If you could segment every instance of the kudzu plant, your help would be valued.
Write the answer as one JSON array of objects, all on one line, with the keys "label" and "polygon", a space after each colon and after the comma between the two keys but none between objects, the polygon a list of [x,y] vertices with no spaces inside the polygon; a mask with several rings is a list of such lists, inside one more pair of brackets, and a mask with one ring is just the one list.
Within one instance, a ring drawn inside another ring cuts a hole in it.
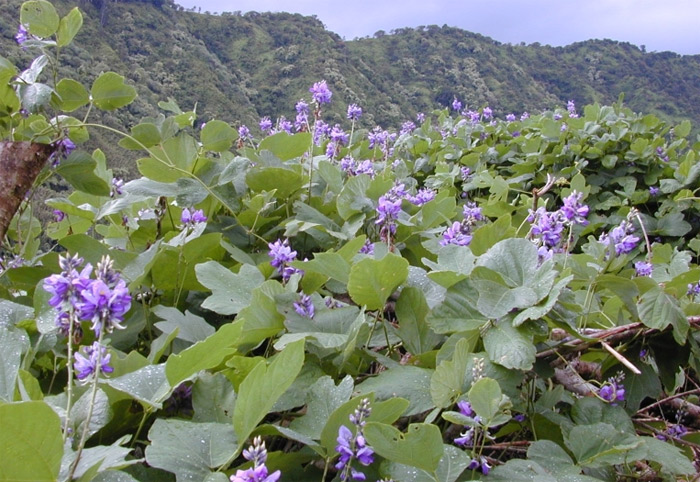
[{"label": "kudzu plant", "polygon": [[[317,81],[291,111],[290,119],[263,117],[257,127],[215,120],[199,124],[196,110],[183,111],[173,99],[158,103],[163,114],[122,130],[91,121],[92,112],[127,107],[139,90],[116,72],[103,72],[88,86],[62,75],[61,54],[75,39],[84,21],[77,7],[61,17],[49,1],[34,0],[22,4],[16,47],[38,54],[28,66],[17,67],[0,57],[0,177],[21,174],[11,189],[1,190],[0,359],[0,478],[7,480],[113,481],[190,480],[215,481],[356,480],[423,482],[551,480],[692,480],[697,474],[700,415],[698,380],[700,305],[698,158],[700,143],[689,141],[690,122],[670,126],[651,115],[634,114],[619,102],[611,106],[569,104],[539,113],[517,115],[454,100],[452,108],[417,114],[396,130],[366,124],[361,105],[348,104],[346,124],[328,124],[323,109],[342,100],[331,82]],[[101,149],[84,150],[96,129],[118,134],[120,147],[138,154],[132,179],[115,178]],[[30,194],[57,175],[73,188],[44,200]],[[38,215],[44,202],[55,217]]]}]

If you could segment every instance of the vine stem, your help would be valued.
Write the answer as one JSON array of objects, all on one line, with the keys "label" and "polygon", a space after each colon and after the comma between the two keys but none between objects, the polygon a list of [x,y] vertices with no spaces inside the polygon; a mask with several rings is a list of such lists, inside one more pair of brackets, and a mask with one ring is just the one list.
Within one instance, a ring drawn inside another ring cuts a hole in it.
[{"label": "vine stem", "polygon": [[98,359],[98,363],[96,363],[91,392],[88,413],[84,423],[82,432],[76,456],[69,473],[68,480],[72,480],[80,460],[85,443],[87,440],[87,435],[94,410],[95,401],[98,387],[102,364],[102,344],[105,328],[103,325],[98,338],[98,350],[100,351]]},{"label": "vine stem", "polygon": [[63,433],[63,442],[65,442],[67,438],[70,419],[70,413],[72,406],[73,386],[74,376],[72,360],[73,356],[73,349],[72,345],[73,343],[75,315],[73,308],[71,308],[69,316],[69,323],[67,345],[67,356],[68,360],[67,365],[68,372],[67,389],[67,397],[65,423]]}]

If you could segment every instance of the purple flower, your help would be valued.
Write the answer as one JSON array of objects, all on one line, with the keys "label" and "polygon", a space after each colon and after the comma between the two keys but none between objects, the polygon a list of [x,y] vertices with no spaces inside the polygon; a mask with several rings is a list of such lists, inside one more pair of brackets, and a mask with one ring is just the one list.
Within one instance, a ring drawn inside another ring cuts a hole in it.
[{"label": "purple flower", "polygon": [[52,167],[57,167],[60,163],[61,160],[66,158],[75,150],[76,146],[70,139],[66,137],[59,140],[51,144],[53,145],[54,151],[49,157]]},{"label": "purple flower", "polygon": [[649,188],[649,192],[650,196],[654,197],[659,195],[660,193],[660,189],[657,187],[652,186],[652,187]]},{"label": "purple flower", "polygon": [[292,132],[292,127],[293,127],[292,123],[283,116],[281,116],[278,120],[278,131],[288,132],[286,133],[291,134]]},{"label": "purple flower", "polygon": [[622,383],[624,376],[621,372],[617,376],[609,378],[607,382],[600,388],[598,394],[600,398],[609,403],[616,406],[616,401],[625,401],[625,389]]},{"label": "purple flower", "polygon": [[315,314],[315,310],[312,299],[309,295],[302,294],[299,301],[293,303],[294,308],[297,313],[301,316],[308,318],[313,319]]},{"label": "purple flower", "polygon": [[266,116],[260,119],[259,126],[260,128],[263,133],[267,133],[272,130],[273,124],[271,120],[268,116]]},{"label": "purple flower", "polygon": [[30,37],[30,35],[28,31],[25,27],[24,25],[20,24],[18,28],[18,30],[14,38],[19,45],[21,45],[27,41]]},{"label": "purple flower", "polygon": [[297,114],[303,114],[308,115],[309,113],[309,106],[307,102],[306,103],[303,99],[296,103],[295,108]]},{"label": "purple flower", "polygon": [[489,119],[492,117],[493,113],[492,109],[491,108],[487,106],[488,107],[483,108],[482,113],[483,118],[488,120]]},{"label": "purple flower", "polygon": [[374,167],[371,160],[364,160],[356,165],[354,171],[354,175],[366,174],[373,178],[375,175]]},{"label": "purple flower", "polygon": [[63,211],[57,209],[52,211],[52,214],[53,212],[55,222],[61,222],[64,218],[65,220],[66,215]]},{"label": "purple flower", "polygon": [[521,121],[523,121],[529,118],[530,116],[531,115],[527,112],[523,112],[520,118]]},{"label": "purple flower", "polygon": [[119,178],[112,178],[111,183],[112,185],[110,193],[110,197],[113,197],[124,194],[122,189],[124,185],[124,183],[123,179]]},{"label": "purple flower", "polygon": [[290,248],[287,239],[282,242],[279,238],[276,242],[267,244],[270,249],[268,254],[272,259],[270,263],[282,277],[283,281],[288,281],[292,275],[297,273],[302,274],[304,272],[288,265],[288,263],[296,260],[297,252]]},{"label": "purple flower", "polygon": [[250,130],[246,125],[241,125],[238,129],[238,134],[240,139],[244,140],[252,138]]},{"label": "purple flower", "polygon": [[112,355],[107,353],[106,348],[96,341],[91,346],[85,347],[85,356],[79,352],[75,352],[74,357],[74,366],[78,380],[84,380],[94,374],[99,376],[99,373],[112,373],[113,369],[109,364]]},{"label": "purple flower", "polygon": [[534,222],[531,229],[532,235],[540,239],[544,246],[550,247],[555,247],[559,245],[561,241],[564,228],[564,221],[565,217],[558,211],[551,213],[547,211],[544,207],[539,207],[535,213],[531,211],[529,217],[527,218],[530,222]]},{"label": "purple flower", "polygon": [[365,254],[371,255],[374,254],[374,243],[372,243],[369,239],[365,241],[364,245],[360,248],[359,252]]},{"label": "purple flower", "polygon": [[481,208],[477,206],[475,202],[467,202],[463,207],[463,216],[470,226],[474,224],[478,221],[482,221],[485,219],[482,213]]},{"label": "purple flower", "polygon": [[402,127],[400,131],[400,135],[409,134],[415,130],[416,126],[412,121],[407,121],[402,124]]},{"label": "purple flower", "polygon": [[688,295],[694,297],[699,294],[700,294],[700,282],[698,282],[694,284],[688,284],[687,296]]},{"label": "purple flower", "polygon": [[465,416],[468,417],[472,417],[476,414],[475,413],[471,406],[470,402],[464,400],[460,400],[457,404],[460,413]]},{"label": "purple flower", "polygon": [[462,103],[455,97],[452,103],[452,109],[459,112],[462,108]]},{"label": "purple flower", "polygon": [[506,115],[506,121],[511,122],[515,121],[516,120],[516,116],[514,114],[510,113],[511,114]]},{"label": "purple flower", "polygon": [[480,113],[477,111],[470,110],[466,112],[466,115],[470,120],[472,124],[475,124],[479,122],[481,117]]},{"label": "purple flower", "polygon": [[578,114],[576,112],[575,102],[573,100],[569,100],[567,103],[567,109],[570,118],[578,118]]},{"label": "purple flower", "polygon": [[368,466],[374,462],[374,451],[371,447],[367,445],[363,433],[363,429],[365,425],[365,419],[370,415],[369,399],[363,399],[358,407],[349,418],[356,428],[356,434],[353,435],[352,431],[344,425],[340,425],[337,441],[336,451],[340,456],[335,468],[340,471],[340,481],[348,481],[350,477],[354,480],[365,480],[365,475],[361,472],[352,467],[352,461],[357,460],[362,466]]},{"label": "purple flower", "polygon": [[472,173],[471,172],[471,168],[462,166],[461,168],[460,166],[460,173],[462,180],[462,181],[466,182],[470,177]]},{"label": "purple flower", "polygon": [[628,253],[635,249],[640,239],[640,238],[631,234],[634,230],[634,226],[626,221],[622,221],[620,225],[612,229],[609,234],[602,234],[598,241],[609,246],[612,242],[614,246],[615,252],[617,256]]},{"label": "purple flower", "polygon": [[418,112],[416,116],[416,122],[420,123],[422,124],[425,120],[425,114],[421,112]]},{"label": "purple flower", "polygon": [[325,136],[329,135],[332,129],[328,124],[319,119],[314,125],[313,137],[313,141],[315,145],[320,146]]},{"label": "purple flower", "polygon": [[422,188],[417,192],[415,196],[410,196],[407,198],[409,202],[417,206],[421,206],[425,204],[434,199],[436,195],[436,191],[429,188]]},{"label": "purple flower", "polygon": [[348,106],[347,113],[347,119],[354,121],[355,121],[359,120],[362,115],[362,108],[360,107],[356,104],[351,104]]},{"label": "purple flower", "polygon": [[378,205],[376,209],[378,216],[374,224],[389,224],[396,220],[401,210],[401,200],[393,198],[393,196],[384,195],[379,198]]},{"label": "purple flower", "polygon": [[588,221],[585,219],[589,212],[589,206],[579,203],[583,197],[583,193],[574,190],[570,195],[563,199],[564,205],[560,208],[567,220],[575,224],[587,225]]},{"label": "purple flower", "polygon": [[443,238],[440,242],[441,246],[453,245],[466,246],[471,242],[472,236],[469,232],[469,229],[464,226],[461,222],[456,221],[443,232]]},{"label": "purple flower", "polygon": [[328,88],[326,81],[322,79],[322,81],[314,83],[313,86],[308,90],[311,92],[313,100],[319,105],[331,102],[332,92]]},{"label": "purple flower", "polygon": [[337,123],[331,130],[329,136],[331,140],[339,144],[347,145],[349,141],[349,136]]},{"label": "purple flower", "polygon": [[90,286],[83,290],[81,294],[83,301],[77,305],[80,319],[93,322],[91,328],[98,337],[102,329],[109,333],[115,328],[120,329],[124,328],[121,324],[124,320],[124,316],[131,306],[131,297],[124,281],[120,279],[112,290],[102,279],[98,279],[91,282]]},{"label": "purple flower", "polygon": [[237,470],[236,474],[229,477],[231,482],[277,482],[282,473],[278,470],[268,475],[268,470],[265,465],[267,457],[267,453],[265,445],[260,436],[254,437],[253,445],[248,448],[243,450],[243,456],[248,460],[253,462],[253,467],[246,470]]},{"label": "purple flower", "polygon": [[651,263],[646,261],[638,261],[634,263],[636,273],[636,276],[641,277],[647,277],[652,275],[652,271],[653,267]]},{"label": "purple flower", "polygon": [[207,218],[204,213],[201,209],[197,210],[186,208],[184,208],[181,214],[181,221],[185,227],[189,226],[193,226],[196,224],[206,222]]}]

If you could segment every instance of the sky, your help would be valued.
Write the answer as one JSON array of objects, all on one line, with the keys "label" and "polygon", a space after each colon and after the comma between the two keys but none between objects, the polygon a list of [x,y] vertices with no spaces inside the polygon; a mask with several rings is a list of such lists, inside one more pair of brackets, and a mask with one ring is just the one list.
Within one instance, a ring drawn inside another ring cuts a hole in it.
[{"label": "sky", "polygon": [[277,12],[282,11],[316,16],[332,31],[349,40],[357,37],[372,36],[376,31],[425,25],[448,25],[484,35],[503,43],[538,42],[544,45],[560,46],[591,39],[611,39],[645,46],[648,52],[671,51],[682,54],[700,54],[700,0],[675,0],[667,3],[662,0],[389,0],[342,0],[333,2],[314,0],[174,0],[185,8],[200,7],[202,12],[267,11]]}]

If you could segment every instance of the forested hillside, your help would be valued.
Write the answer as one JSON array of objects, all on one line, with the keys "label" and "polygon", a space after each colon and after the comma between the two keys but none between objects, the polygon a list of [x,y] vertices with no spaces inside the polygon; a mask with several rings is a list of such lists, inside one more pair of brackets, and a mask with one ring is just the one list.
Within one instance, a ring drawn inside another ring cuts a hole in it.
[{"label": "forested hillside", "polygon": [[[64,52],[66,64],[89,80],[110,66],[139,86],[139,99],[125,112],[102,121],[129,126],[145,115],[157,115],[157,102],[172,97],[185,108],[196,107],[201,121],[216,117],[228,122],[255,125],[262,115],[293,117],[293,104],[305,94],[309,84],[324,77],[338,100],[330,109],[339,121],[347,104],[357,103],[373,114],[363,121],[396,127],[420,111],[449,105],[456,96],[469,108],[491,107],[497,116],[526,111],[537,112],[572,99],[579,105],[595,102],[612,103],[624,92],[626,104],[634,110],[652,113],[673,122],[689,117],[696,125],[700,119],[700,56],[683,56],[668,52],[648,52],[630,44],[606,40],[587,41],[564,47],[501,44],[489,38],[455,28],[434,25],[385,33],[380,31],[372,37],[347,41],[326,30],[320,20],[295,14],[229,13],[218,15],[188,11],[169,1],[56,0],[54,4],[62,12],[77,4],[85,11],[86,23],[76,43]],[[20,0],[7,0],[0,5],[0,47],[3,55],[20,64],[24,53],[13,43]],[[124,154],[114,150],[112,157]]]}]

